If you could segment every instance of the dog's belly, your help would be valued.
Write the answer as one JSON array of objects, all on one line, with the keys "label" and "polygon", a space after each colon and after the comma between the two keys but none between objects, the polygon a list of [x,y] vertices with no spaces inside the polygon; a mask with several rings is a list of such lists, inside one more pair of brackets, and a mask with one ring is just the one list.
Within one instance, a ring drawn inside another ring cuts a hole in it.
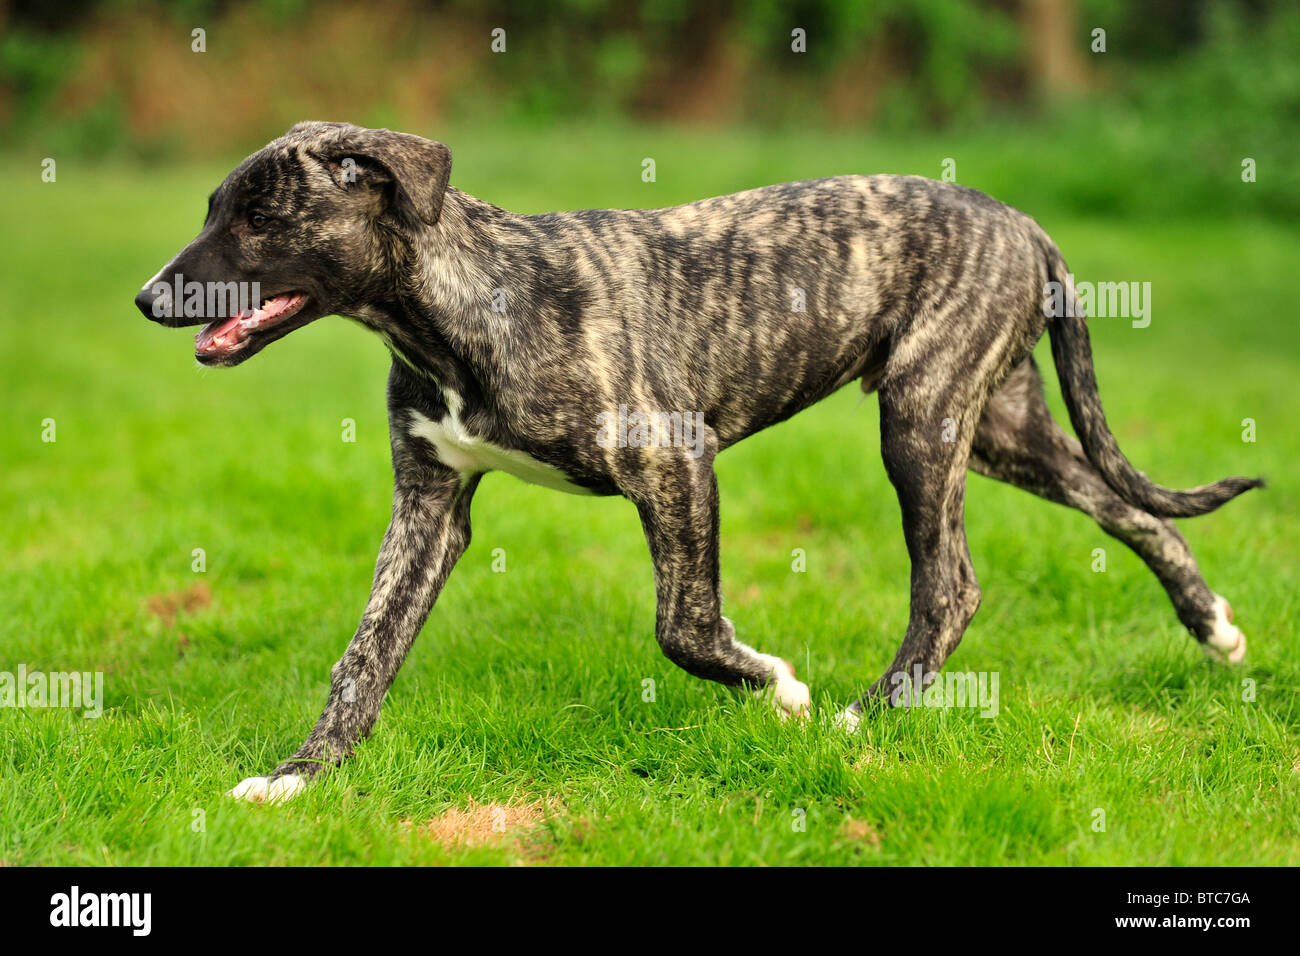
[{"label": "dog's belly", "polygon": [[469,433],[453,411],[436,423],[415,409],[410,409],[411,422],[409,433],[430,443],[443,464],[464,475],[496,470],[508,473],[528,483],[574,494],[591,495],[593,491],[576,484],[562,471],[519,450],[502,448]]}]

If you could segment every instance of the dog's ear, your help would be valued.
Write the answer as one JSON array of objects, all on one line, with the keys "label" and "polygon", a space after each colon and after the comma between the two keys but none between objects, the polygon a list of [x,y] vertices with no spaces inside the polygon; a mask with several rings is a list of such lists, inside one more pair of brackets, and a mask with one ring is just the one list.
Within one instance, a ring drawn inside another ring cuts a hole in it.
[{"label": "dog's ear", "polygon": [[301,134],[319,134],[329,129],[338,129],[346,126],[347,124],[329,121],[301,121],[296,123],[284,134],[285,138],[291,137]]},{"label": "dog's ear", "polygon": [[439,219],[451,171],[451,154],[447,145],[409,134],[382,129],[377,130],[340,126],[337,136],[326,135],[321,154],[336,182],[343,188],[351,188],[358,183],[384,189],[389,207],[394,213],[410,215],[429,225],[434,225]]}]

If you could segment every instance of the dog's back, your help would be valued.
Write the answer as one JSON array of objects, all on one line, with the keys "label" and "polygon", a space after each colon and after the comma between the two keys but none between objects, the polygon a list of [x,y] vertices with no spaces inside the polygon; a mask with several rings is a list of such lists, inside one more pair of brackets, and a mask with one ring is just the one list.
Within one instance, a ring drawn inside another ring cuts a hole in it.
[{"label": "dog's back", "polygon": [[539,244],[571,251],[571,284],[579,291],[580,311],[554,309],[580,328],[583,347],[601,355],[609,377],[649,407],[663,407],[666,401],[701,409],[716,427],[723,446],[792,415],[842,385],[881,368],[893,337],[919,320],[971,325],[1020,319],[1028,337],[1042,334],[1034,315],[1046,274],[1039,227],[1029,217],[975,190],[918,177],[881,175],[836,177],[775,185],[662,209],[575,211],[520,218],[518,239],[534,249]]}]

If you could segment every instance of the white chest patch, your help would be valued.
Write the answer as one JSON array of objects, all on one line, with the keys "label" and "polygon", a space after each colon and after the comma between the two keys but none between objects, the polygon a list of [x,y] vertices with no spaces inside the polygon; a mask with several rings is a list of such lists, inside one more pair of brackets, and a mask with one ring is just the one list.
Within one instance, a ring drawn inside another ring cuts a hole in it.
[{"label": "white chest patch", "polygon": [[528,483],[575,494],[590,495],[590,490],[574,484],[557,468],[533,458],[523,451],[502,448],[468,432],[459,418],[460,403],[454,395],[446,394],[449,413],[437,423],[413,409],[407,410],[413,419],[409,431],[412,436],[424,439],[433,445],[440,462],[466,476],[492,470],[504,471]]}]

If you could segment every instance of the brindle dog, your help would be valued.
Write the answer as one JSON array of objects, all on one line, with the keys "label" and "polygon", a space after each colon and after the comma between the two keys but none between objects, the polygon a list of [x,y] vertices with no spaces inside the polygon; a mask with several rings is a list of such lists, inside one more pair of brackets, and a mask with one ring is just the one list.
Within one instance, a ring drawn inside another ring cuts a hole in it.
[{"label": "brindle dog", "polygon": [[[1165,586],[1179,618],[1212,655],[1239,662],[1246,648],[1227,602],[1208,588],[1186,543],[1169,518],[1204,514],[1260,482],[1232,477],[1186,492],[1157,487],[1124,458],[1102,414],[1082,310],[1045,308],[1045,289],[1055,281],[1075,296],[1061,252],[1034,220],[972,189],[909,176],[841,177],[772,186],[666,209],[516,215],[448,186],[452,158],[446,145],[402,133],[315,121],[297,125],[238,166],[212,195],[203,229],[139,294],[138,307],[167,326],[199,324],[168,298],[198,283],[258,282],[270,295],[246,310],[220,309],[196,337],[196,358],[206,366],[235,366],[293,330],[330,313],[352,317],[381,335],[394,356],[387,388],[396,495],[369,601],[354,637],[333,671],[328,703],[302,747],[268,776],[247,779],[231,793],[255,800],[284,800],[370,733],[383,699],[453,566],[470,542],[470,503],[483,472],[496,469],[567,491],[628,497],[639,510],[655,568],[658,642],[668,657],[693,675],[765,693],[787,715],[805,715],[810,695],[787,662],[742,644],[720,608],[716,455],[733,443],[791,416],[854,380],[879,393],[883,460],[899,499],[911,568],[910,619],[900,650],[882,678],[839,717],[852,727],[868,705],[887,704],[894,675],[936,672],[956,646],[981,601],[963,527],[967,468],[1079,509],[1141,556]],[[1049,414],[1031,350],[1046,328],[1077,442]],[[601,432],[616,413],[628,426],[616,441]]]}]

